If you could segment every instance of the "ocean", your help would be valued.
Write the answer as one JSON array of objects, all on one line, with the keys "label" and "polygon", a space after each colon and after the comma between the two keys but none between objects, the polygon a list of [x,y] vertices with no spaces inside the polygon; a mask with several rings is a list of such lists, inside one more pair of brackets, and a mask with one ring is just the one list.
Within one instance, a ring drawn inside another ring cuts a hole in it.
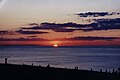
[{"label": "ocean", "polygon": [[77,47],[60,47],[56,48],[50,47],[30,46],[0,46],[0,63],[4,63],[4,59],[7,58],[8,58],[8,63],[13,64],[22,64],[33,65],[31,64],[38,66],[38,65],[47,66],[49,64],[53,67],[70,68],[79,67],[79,69],[83,69],[90,70],[92,68],[94,70],[99,71],[101,68],[104,72],[106,69],[112,71],[112,69],[118,69],[120,66],[120,46],[115,46],[117,47],[111,46],[95,46]]}]

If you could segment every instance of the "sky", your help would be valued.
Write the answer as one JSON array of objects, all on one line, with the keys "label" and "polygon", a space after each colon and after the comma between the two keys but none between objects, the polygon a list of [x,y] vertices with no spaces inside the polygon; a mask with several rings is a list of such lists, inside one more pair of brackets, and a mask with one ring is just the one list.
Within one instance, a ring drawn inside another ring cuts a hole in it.
[{"label": "sky", "polygon": [[71,46],[90,45],[120,45],[120,17],[120,5],[119,7],[120,0],[70,0],[0,0],[0,45],[34,45],[51,46],[54,44],[58,44],[61,46]]}]

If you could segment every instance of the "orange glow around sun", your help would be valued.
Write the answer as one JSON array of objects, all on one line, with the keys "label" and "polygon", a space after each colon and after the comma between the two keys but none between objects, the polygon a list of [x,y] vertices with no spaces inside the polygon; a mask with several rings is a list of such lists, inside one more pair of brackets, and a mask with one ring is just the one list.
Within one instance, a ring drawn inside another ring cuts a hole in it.
[{"label": "orange glow around sun", "polygon": [[52,46],[56,48],[59,47],[59,46],[61,42],[62,41],[52,41],[50,42]]},{"label": "orange glow around sun", "polygon": [[54,44],[55,49],[57,47],[59,46],[56,44]]}]

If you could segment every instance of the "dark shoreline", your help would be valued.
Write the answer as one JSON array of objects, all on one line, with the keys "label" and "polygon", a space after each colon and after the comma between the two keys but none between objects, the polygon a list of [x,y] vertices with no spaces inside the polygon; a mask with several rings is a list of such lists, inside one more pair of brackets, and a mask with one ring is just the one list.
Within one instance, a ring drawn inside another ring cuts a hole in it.
[{"label": "dark shoreline", "polygon": [[10,64],[9,64],[0,64],[0,80],[120,80],[120,74],[118,73],[110,73],[94,71],[84,70],[78,70],[77,68],[75,69],[58,68],[51,67],[49,66],[45,67],[41,66],[28,65],[24,65]]}]

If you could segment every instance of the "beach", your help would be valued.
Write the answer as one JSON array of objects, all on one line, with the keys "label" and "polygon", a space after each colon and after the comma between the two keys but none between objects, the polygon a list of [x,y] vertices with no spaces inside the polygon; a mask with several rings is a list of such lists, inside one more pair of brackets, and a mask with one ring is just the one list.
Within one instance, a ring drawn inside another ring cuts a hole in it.
[{"label": "beach", "polygon": [[8,64],[0,64],[0,80],[120,80],[120,74],[118,73],[101,72],[96,71],[84,70],[74,69],[60,68],[50,67],[50,65],[45,67],[41,66],[28,65],[22,64],[24,65]]}]

